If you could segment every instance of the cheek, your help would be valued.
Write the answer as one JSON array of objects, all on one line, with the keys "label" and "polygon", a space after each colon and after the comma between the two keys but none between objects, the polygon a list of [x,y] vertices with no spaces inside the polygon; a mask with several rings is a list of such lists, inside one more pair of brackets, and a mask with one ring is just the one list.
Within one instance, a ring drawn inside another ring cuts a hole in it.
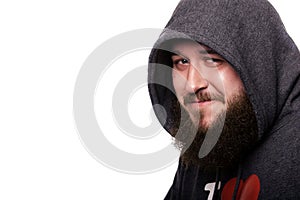
[{"label": "cheek", "polygon": [[178,100],[181,105],[184,105],[184,100],[183,100],[186,93],[185,94],[186,89],[185,91],[185,86],[186,82],[181,74],[177,72],[175,74],[173,71],[172,76],[173,82],[173,86],[175,90],[176,96]]},{"label": "cheek", "polygon": [[219,93],[224,95],[225,94],[224,81],[226,81],[226,77],[225,77],[224,73],[218,71],[214,71],[216,72],[212,74],[209,76],[209,81],[210,83]]},{"label": "cheek", "polygon": [[239,76],[233,69],[228,69],[230,70],[225,71],[223,75],[224,78],[223,83],[225,91],[225,94],[230,97],[231,96],[236,94],[240,92],[240,91],[244,91],[244,86]]},{"label": "cheek", "polygon": [[183,76],[179,72],[173,71],[172,74],[173,85],[177,96],[178,97],[182,96],[185,90],[185,82],[186,82]]}]

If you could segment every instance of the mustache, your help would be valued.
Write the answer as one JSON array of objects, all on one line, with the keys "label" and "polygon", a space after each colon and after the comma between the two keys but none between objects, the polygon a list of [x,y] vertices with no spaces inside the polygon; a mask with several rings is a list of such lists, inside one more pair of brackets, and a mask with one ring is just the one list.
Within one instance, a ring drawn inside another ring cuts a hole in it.
[{"label": "mustache", "polygon": [[184,103],[185,105],[191,103],[197,102],[200,101],[200,102],[216,100],[214,101],[222,101],[220,102],[225,103],[225,100],[223,96],[219,94],[206,92],[198,92],[196,93],[190,93],[183,97]]}]

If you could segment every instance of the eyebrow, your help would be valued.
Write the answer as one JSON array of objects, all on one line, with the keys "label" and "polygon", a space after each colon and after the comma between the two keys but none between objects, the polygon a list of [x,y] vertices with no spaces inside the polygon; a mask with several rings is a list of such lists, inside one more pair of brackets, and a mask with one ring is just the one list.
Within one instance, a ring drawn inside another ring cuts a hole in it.
[{"label": "eyebrow", "polygon": [[[211,49],[203,49],[205,50],[200,50],[199,53],[204,55],[209,54],[214,54],[219,55],[215,50]],[[172,54],[171,56],[178,55],[180,56],[184,56],[180,51],[174,50],[173,49]]]},{"label": "eyebrow", "polygon": [[170,56],[174,56],[177,55],[181,56],[182,54],[180,51],[174,50],[170,53],[173,54]]},{"label": "eyebrow", "polygon": [[212,49],[205,49],[207,50],[202,50],[198,52],[201,54],[217,54],[218,56],[218,53]]}]

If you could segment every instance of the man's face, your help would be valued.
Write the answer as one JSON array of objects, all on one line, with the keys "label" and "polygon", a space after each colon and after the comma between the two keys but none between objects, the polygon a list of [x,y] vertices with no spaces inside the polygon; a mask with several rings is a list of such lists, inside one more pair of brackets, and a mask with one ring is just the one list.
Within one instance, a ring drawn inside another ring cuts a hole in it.
[{"label": "man's face", "polygon": [[176,54],[172,56],[173,67],[173,71],[172,75],[174,88],[179,102],[188,113],[195,126],[204,127],[209,127],[222,113],[226,113],[228,103],[233,97],[237,96],[245,91],[243,84],[238,74],[234,70],[229,63],[214,51],[207,47],[195,42],[186,40],[182,40],[174,43],[172,51]]},{"label": "man's face", "polygon": [[[241,79],[228,62],[210,48],[188,40],[180,40],[172,44],[172,52],[176,54],[171,56],[173,65],[172,74],[174,88],[178,99],[174,99],[173,110],[176,127],[170,133],[176,138],[175,145],[181,149],[183,154],[181,158],[184,163],[194,163],[201,167],[208,168],[218,166],[228,167],[236,165],[246,152],[248,152],[256,142],[258,137],[257,130],[257,123],[254,111],[251,103],[246,93]],[[214,146],[205,157],[200,158],[198,154],[208,133],[215,136],[220,133]],[[182,112],[179,104],[186,110]],[[180,124],[180,128],[176,125]],[[197,132],[196,135],[191,134]]]}]

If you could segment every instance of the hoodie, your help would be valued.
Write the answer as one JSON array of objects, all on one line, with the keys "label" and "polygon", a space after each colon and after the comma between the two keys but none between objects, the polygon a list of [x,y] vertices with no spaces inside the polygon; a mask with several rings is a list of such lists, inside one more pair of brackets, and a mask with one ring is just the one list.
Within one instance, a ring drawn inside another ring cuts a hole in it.
[{"label": "hoodie", "polygon": [[241,79],[251,103],[257,120],[258,134],[259,140],[256,146],[243,158],[242,165],[230,170],[221,171],[217,169],[213,172],[207,172],[196,166],[191,165],[187,166],[180,160],[173,183],[165,198],[174,200],[205,199],[300,199],[299,149],[300,115],[300,56],[298,48],[288,34],[278,14],[271,4],[265,0],[181,0],[175,10],[171,18],[152,49],[149,59],[148,78],[148,88],[155,113],[163,127],[169,132],[175,126],[172,111],[172,103],[174,98],[174,90],[172,84],[172,77],[169,70],[163,70],[161,64],[170,66],[163,49],[163,44],[171,39],[184,38],[194,40],[209,47],[214,50],[230,63]]}]

